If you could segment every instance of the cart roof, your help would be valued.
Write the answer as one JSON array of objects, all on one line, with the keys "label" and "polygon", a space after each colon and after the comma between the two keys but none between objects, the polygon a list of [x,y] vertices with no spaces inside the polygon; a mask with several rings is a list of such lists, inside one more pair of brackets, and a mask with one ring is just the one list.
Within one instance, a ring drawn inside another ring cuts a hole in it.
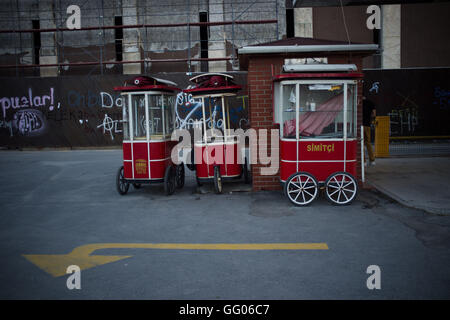
[{"label": "cart roof", "polygon": [[134,78],[130,81],[125,82],[124,86],[114,87],[114,91],[165,91],[170,92],[181,91],[181,89],[177,88],[177,84],[171,81],[154,77],[148,76],[140,76]]},{"label": "cart roof", "polygon": [[240,85],[236,85],[233,81],[234,77],[233,76],[221,73],[205,73],[194,77],[189,80],[196,83],[183,91],[194,95],[201,95],[227,93],[231,93],[239,91],[242,87]]},{"label": "cart roof", "polygon": [[234,78],[233,76],[221,73],[205,73],[193,77],[188,80],[197,83],[202,82],[207,80],[213,76],[221,76],[226,77],[231,79],[235,79]]}]

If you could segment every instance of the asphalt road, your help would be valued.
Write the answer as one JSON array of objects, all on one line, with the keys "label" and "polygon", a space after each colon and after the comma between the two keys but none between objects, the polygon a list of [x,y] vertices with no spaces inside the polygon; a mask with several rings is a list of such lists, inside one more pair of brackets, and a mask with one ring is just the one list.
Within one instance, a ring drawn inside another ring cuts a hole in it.
[{"label": "asphalt road", "polygon": [[[121,163],[121,150],[97,151],[46,151],[26,152],[4,151],[0,153],[0,246],[1,252],[0,299],[437,299],[450,299],[450,217],[429,214],[402,206],[373,191],[361,191],[352,206],[334,207],[322,197],[304,209],[292,206],[281,192],[233,192],[235,184],[226,184],[222,195],[198,191],[193,174],[188,169],[185,188],[168,197],[164,195],[162,185],[150,185],[135,191],[131,186],[128,195],[120,196],[115,190],[115,174]],[[66,284],[70,274],[55,276],[47,271],[58,265],[64,267],[72,261],[62,258],[76,248],[88,248],[102,263],[94,267],[80,270],[81,289],[68,290]],[[325,243],[328,250],[227,250],[226,244]],[[174,249],[135,247],[126,247],[126,244],[224,244],[225,250]],[[368,290],[366,283],[369,275],[365,272],[370,265],[379,265],[381,289]],[[39,267],[24,255],[56,255],[38,256],[48,269]],[[123,256],[112,262],[101,260],[110,255]],[[83,245],[106,243],[105,247],[83,247]]]}]

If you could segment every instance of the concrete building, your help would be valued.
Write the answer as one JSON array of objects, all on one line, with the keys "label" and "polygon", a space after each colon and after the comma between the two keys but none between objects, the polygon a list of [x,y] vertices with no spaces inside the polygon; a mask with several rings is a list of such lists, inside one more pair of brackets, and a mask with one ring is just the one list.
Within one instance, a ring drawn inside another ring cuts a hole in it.
[{"label": "concrete building", "polygon": [[[292,10],[292,21],[288,21],[288,25],[294,23],[294,35],[300,37],[310,37],[319,39],[365,43],[375,43],[381,46],[380,54],[364,59],[364,69],[382,69],[450,67],[450,43],[444,39],[450,39],[450,22],[448,18],[450,11],[450,1],[368,1],[354,1],[350,0],[342,1],[343,7],[340,6],[340,1],[286,1],[287,11]],[[368,29],[367,20],[373,15],[373,11],[368,11],[369,5],[376,5],[380,10],[380,29]]]},{"label": "concrete building", "polygon": [[[381,48],[380,54],[364,59],[364,68],[391,69],[421,67],[445,67],[450,65],[450,43],[441,40],[450,37],[450,23],[447,18],[450,11],[450,1],[384,1],[322,0],[318,1],[274,0],[249,1],[221,0],[174,0],[162,2],[154,0],[102,0],[84,1],[62,0],[9,0],[2,2],[0,13],[0,75],[5,76],[43,76],[101,74],[136,74],[154,72],[169,72],[232,71],[238,69],[236,50],[243,46],[269,42],[293,36],[329,40],[379,44]],[[79,5],[81,30],[67,30],[67,20],[73,15],[68,9],[70,5]],[[368,9],[371,4],[379,7],[379,29],[368,30],[367,21],[376,12]],[[43,67],[29,67],[38,64],[51,66]]]},{"label": "concrete building", "polygon": [[[45,76],[99,74],[133,74],[182,71],[192,72],[207,71],[232,71],[238,67],[236,49],[245,45],[276,40],[285,36],[285,8],[283,0],[248,1],[173,0],[164,2],[153,0],[102,0],[84,1],[62,0],[10,0],[2,3],[0,14],[0,40],[2,44],[0,51],[1,76],[17,76],[36,75]],[[80,9],[80,30],[68,30],[67,23],[74,13],[67,8],[72,5],[77,5]],[[51,66],[37,68],[38,64]]]}]

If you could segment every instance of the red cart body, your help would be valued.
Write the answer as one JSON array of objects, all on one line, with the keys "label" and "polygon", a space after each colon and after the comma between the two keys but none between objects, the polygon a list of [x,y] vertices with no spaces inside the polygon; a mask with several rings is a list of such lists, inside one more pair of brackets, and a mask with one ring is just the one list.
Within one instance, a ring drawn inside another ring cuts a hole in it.
[{"label": "red cart body", "polygon": [[165,169],[172,164],[171,155],[172,149],[176,144],[176,142],[165,139],[162,141],[146,141],[142,142],[136,141],[124,141],[123,144],[124,177],[127,179],[140,180],[158,180],[162,181],[164,179]]},{"label": "red cart body", "polygon": [[205,144],[200,142],[196,143],[194,147],[196,159],[200,159],[202,156],[205,161],[196,165],[196,174],[199,179],[210,179],[214,178],[214,167],[218,166],[222,177],[230,178],[239,177],[242,172],[242,164],[238,164],[238,145],[237,140],[225,143],[217,143]]},{"label": "red cart body", "polygon": [[280,180],[285,183],[292,174],[299,171],[303,171],[311,173],[318,181],[323,183],[333,172],[344,171],[356,176],[356,152],[357,144],[356,140],[345,141],[334,139],[328,139],[330,140],[296,141],[280,140]]},{"label": "red cart body", "polygon": [[[355,72],[356,66],[349,65],[349,72],[307,72],[308,65],[299,65],[299,69],[306,72],[282,74],[274,77],[274,122],[280,124],[280,179],[284,186],[284,190],[290,201],[297,205],[306,205],[312,202],[317,196],[321,187],[325,190],[325,194],[330,201],[335,204],[348,204],[354,200],[357,192],[356,172],[357,164],[357,82],[363,75]],[[315,65],[313,70],[320,70],[320,66]],[[326,65],[326,70],[330,70],[333,65]],[[343,65],[339,65],[340,71]]]},{"label": "red cart body", "polygon": [[176,87],[176,83],[160,79],[148,77],[137,77],[129,84],[113,89],[121,92],[123,105],[123,167],[119,169],[117,180],[117,187],[120,194],[125,194],[128,190],[128,184],[132,183],[137,188],[143,183],[164,182],[167,195],[173,193],[175,182],[180,187],[184,182],[184,165],[174,166],[171,159],[172,148],[178,143],[170,140],[174,127],[174,110],[177,92],[182,91]]},{"label": "red cart body", "polygon": [[[230,135],[227,129],[232,129],[230,123],[230,111],[231,105],[230,98],[234,98],[241,87],[233,83],[233,77],[225,74],[211,73],[207,73],[189,79],[196,83],[195,87],[183,90],[185,93],[191,95],[193,99],[201,102],[203,115],[201,123],[202,136],[199,141],[194,141],[195,168],[198,185],[205,181],[214,181],[216,192],[221,194],[222,190],[222,179],[232,179],[241,177],[243,170],[248,170],[247,165],[240,160],[241,152],[238,148],[239,142],[236,136]],[[248,176],[248,171],[246,171],[246,176]]]}]

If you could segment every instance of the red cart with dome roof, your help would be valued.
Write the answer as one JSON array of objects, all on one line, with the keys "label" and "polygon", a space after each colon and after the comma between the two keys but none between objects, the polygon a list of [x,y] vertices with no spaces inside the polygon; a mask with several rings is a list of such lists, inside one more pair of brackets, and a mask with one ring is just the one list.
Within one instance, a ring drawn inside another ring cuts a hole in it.
[{"label": "red cart with dome roof", "polygon": [[141,77],[134,78],[132,82],[113,89],[121,93],[123,105],[123,165],[119,168],[116,179],[117,192],[122,195],[126,194],[131,183],[137,190],[143,184],[163,182],[166,195],[174,194],[176,187],[181,188],[184,184],[184,164],[174,165],[171,159],[172,148],[178,143],[170,140],[174,127],[174,110],[176,98],[176,94],[180,91],[173,82],[152,77]]},{"label": "red cart with dome roof", "polygon": [[244,176],[245,182],[249,182],[248,162],[244,150],[239,150],[239,142],[237,136],[230,134],[229,129],[234,129],[230,119],[230,110],[237,101],[235,98],[238,91],[241,90],[241,86],[234,83],[233,76],[219,73],[206,73],[194,77],[189,80],[195,83],[190,88],[183,90],[186,94],[191,95],[194,100],[201,102],[202,112],[201,130],[202,134],[200,139],[194,142],[194,153],[196,177],[198,185],[208,181],[213,181],[216,193],[222,193],[222,181],[230,179],[238,179]]},{"label": "red cart with dome roof", "polygon": [[356,179],[357,153],[357,82],[363,75],[356,72],[356,65],[284,65],[284,73],[274,77],[274,122],[280,124],[280,179],[284,186],[284,193],[293,204],[301,206],[308,205],[318,196],[320,189],[324,190],[326,198],[334,204],[343,205],[351,203],[356,197],[358,186]]}]

